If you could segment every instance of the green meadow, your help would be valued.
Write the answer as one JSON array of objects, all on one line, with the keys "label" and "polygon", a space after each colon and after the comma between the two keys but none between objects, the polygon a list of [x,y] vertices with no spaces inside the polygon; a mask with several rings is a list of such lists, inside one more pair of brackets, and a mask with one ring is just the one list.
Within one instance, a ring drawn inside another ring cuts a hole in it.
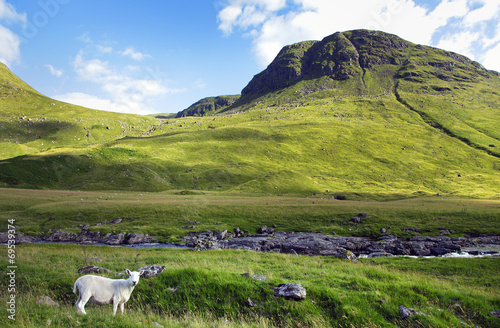
[{"label": "green meadow", "polygon": [[[460,327],[464,326],[499,327],[498,319],[489,313],[500,308],[499,281],[500,258],[461,259],[455,258],[414,259],[408,258],[376,259],[362,259],[355,263],[330,257],[313,257],[243,251],[218,251],[200,252],[184,249],[138,249],[69,245],[25,245],[16,246],[16,308],[15,323],[8,320],[5,310],[0,318],[2,327],[153,327],[155,322],[165,327]],[[167,269],[157,277],[141,279],[125,308],[125,315],[113,317],[111,306],[86,305],[87,316],[78,315],[74,306],[77,297],[72,292],[74,282],[78,277],[77,269],[85,265],[87,256],[97,256],[103,260],[98,265],[112,270],[106,276],[116,278],[115,273],[154,264],[164,265]],[[297,283],[305,287],[308,296],[299,302],[276,297],[272,289],[282,283]],[[422,313],[403,320],[397,311],[400,305],[416,309]],[[37,304],[37,300],[47,295],[60,304],[58,308]],[[5,304],[7,300],[7,279],[0,280],[0,300]],[[266,282],[250,278],[255,274],[267,276]],[[5,253],[0,260],[2,267],[8,266]],[[253,308],[247,305],[248,297],[256,304]],[[248,271],[250,277],[241,276]],[[1,246],[3,254],[7,247]]]},{"label": "green meadow", "polygon": [[[169,242],[179,241],[188,231],[227,230],[231,231],[236,228],[256,234],[258,227],[275,225],[277,230],[288,231],[335,233],[345,236],[368,236],[377,237],[381,235],[380,229],[384,228],[389,233],[405,238],[415,235],[440,235],[442,227],[453,231],[452,237],[482,234],[500,234],[500,199],[480,199],[450,198],[435,196],[376,201],[372,200],[337,200],[327,194],[305,197],[290,197],[253,194],[188,191],[150,192],[105,192],[30,190],[2,188],[0,192],[0,217],[2,221],[2,231],[6,230],[8,220],[14,220],[18,227],[17,232],[42,237],[57,229],[69,232],[79,232],[78,225],[91,225],[90,230],[103,233],[138,232],[156,236],[160,241]],[[353,226],[349,219],[361,212],[365,212],[369,215],[360,226]],[[116,218],[123,218],[121,223],[114,225],[96,225],[100,223],[109,222]],[[199,222],[194,229],[184,229],[190,222]],[[404,229],[418,229],[419,233]]]}]

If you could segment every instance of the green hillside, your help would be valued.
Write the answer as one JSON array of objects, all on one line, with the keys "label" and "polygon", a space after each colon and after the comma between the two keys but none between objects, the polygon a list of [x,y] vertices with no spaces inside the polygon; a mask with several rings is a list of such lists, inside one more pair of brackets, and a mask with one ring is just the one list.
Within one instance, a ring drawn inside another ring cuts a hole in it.
[{"label": "green hillside", "polygon": [[500,197],[500,76],[461,56],[433,48],[416,45],[389,34],[366,31],[335,33],[321,41],[310,41],[285,47],[265,71],[255,76],[235,103],[208,112],[203,117],[157,118],[101,112],[55,101],[38,94],[2,67],[0,170],[0,186],[9,187],[93,190],[158,190],[181,189],[252,192],[293,195],[323,194],[329,197],[335,196],[380,198],[438,194],[474,197]]},{"label": "green hillside", "polygon": [[92,146],[117,139],[127,135],[141,136],[146,135],[149,130],[157,126],[158,121],[151,117],[135,115],[129,115],[93,110],[57,101],[44,96],[37,92],[12,73],[5,65],[0,64],[0,159],[7,159],[22,155],[35,154],[68,147],[81,148]]}]

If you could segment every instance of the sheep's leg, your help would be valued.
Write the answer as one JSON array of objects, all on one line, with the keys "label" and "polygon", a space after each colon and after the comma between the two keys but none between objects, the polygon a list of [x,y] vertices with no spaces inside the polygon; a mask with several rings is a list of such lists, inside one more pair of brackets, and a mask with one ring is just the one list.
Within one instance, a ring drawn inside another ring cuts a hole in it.
[{"label": "sheep's leg", "polygon": [[82,310],[80,309],[81,295],[82,294],[80,294],[76,302],[75,301],[75,305],[77,309],[77,313],[82,313]]},{"label": "sheep's leg", "polygon": [[124,313],[124,304],[126,304],[122,302],[121,304],[120,302],[120,310],[122,316]]},{"label": "sheep's leg", "polygon": [[113,316],[117,315],[116,314],[117,309],[118,307],[118,303],[119,303],[117,298],[114,297],[113,300]]},{"label": "sheep's leg", "polygon": [[80,294],[79,298],[76,304],[77,310],[78,312],[82,314],[86,314],[85,308],[84,308],[86,304],[91,297],[91,294]]}]

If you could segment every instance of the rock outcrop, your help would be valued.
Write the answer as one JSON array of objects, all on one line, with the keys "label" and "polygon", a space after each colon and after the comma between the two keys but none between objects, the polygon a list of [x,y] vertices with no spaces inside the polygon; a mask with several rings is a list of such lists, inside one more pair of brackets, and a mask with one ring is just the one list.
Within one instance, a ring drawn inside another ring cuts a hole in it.
[{"label": "rock outcrop", "polygon": [[[260,95],[290,86],[300,81],[329,78],[322,83],[316,84],[315,91],[334,88],[334,81],[339,81],[355,78],[360,82],[360,86],[365,87],[364,76],[367,70],[383,65],[393,65],[397,73],[387,78],[399,78],[415,81],[423,79],[422,73],[415,69],[421,64],[431,68],[427,71],[432,75],[446,81],[461,79],[471,80],[478,75],[499,74],[492,71],[488,71],[478,63],[460,55],[429,47],[414,44],[394,35],[378,31],[358,30],[343,32],[338,32],[326,37],[320,41],[306,41],[286,46],[282,49],[270,65],[263,71],[255,76],[242,91],[242,97],[250,95]],[[426,58],[424,63],[418,54],[413,57],[409,55],[411,49],[432,51],[440,55],[430,58]]]}]

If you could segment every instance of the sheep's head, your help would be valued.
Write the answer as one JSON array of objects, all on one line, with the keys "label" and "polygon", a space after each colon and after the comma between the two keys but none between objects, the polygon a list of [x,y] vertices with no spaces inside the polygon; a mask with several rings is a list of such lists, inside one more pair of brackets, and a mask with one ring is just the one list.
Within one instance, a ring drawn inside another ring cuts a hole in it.
[{"label": "sheep's head", "polygon": [[138,272],[136,271],[131,272],[129,269],[126,269],[126,273],[130,276],[128,280],[131,285],[135,287],[138,284],[140,276],[142,275],[144,271],[142,270]]}]

